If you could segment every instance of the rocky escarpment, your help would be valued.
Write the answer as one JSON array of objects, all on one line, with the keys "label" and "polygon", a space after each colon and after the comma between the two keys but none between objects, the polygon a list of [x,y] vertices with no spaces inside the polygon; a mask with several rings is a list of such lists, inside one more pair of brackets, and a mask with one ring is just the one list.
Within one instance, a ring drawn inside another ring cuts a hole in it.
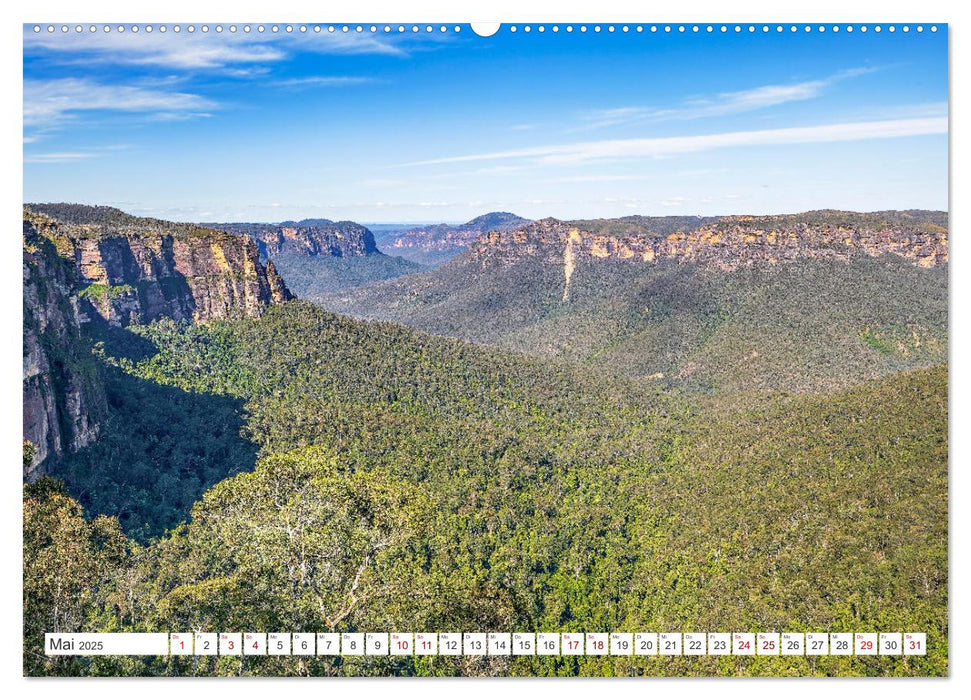
[{"label": "rocky escarpment", "polygon": [[72,265],[58,254],[52,242],[40,232],[53,224],[41,218],[24,216],[23,228],[23,437],[34,446],[33,460],[24,464],[24,478],[32,479],[43,473],[43,464],[48,457],[78,450],[97,438],[105,412],[105,397],[90,351],[81,336],[81,315],[76,290],[75,272]]},{"label": "rocky escarpment", "polygon": [[469,246],[483,233],[495,231],[502,232],[510,231],[528,224],[529,220],[507,212],[493,212],[475,218],[464,224],[455,226],[444,224],[418,227],[397,233],[390,246],[396,249],[421,248],[427,250],[441,251],[453,249],[463,249]]},{"label": "rocky escarpment", "polygon": [[262,259],[272,258],[284,254],[292,254],[309,256],[350,257],[370,255],[378,252],[374,237],[370,230],[358,223],[347,221],[335,222],[325,219],[308,219],[297,222],[290,221],[277,224],[236,223],[213,224],[209,226],[251,238],[256,244]]},{"label": "rocky escarpment", "polygon": [[113,325],[124,326],[133,323],[147,323],[164,317],[198,322],[243,316],[256,318],[271,304],[293,298],[272,264],[264,265],[260,259],[256,243],[248,238],[217,230],[131,216],[107,207],[87,207],[76,205],[28,205],[31,213],[43,213],[56,221],[47,233],[62,256],[74,262],[83,308]]},{"label": "rocky escarpment", "polygon": [[271,262],[263,266],[255,242],[229,233],[151,219],[140,219],[111,208],[57,204],[25,206],[23,218],[23,438],[34,446],[33,460],[24,466],[24,477],[30,479],[44,473],[47,459],[82,448],[97,438],[107,410],[100,371],[84,327],[99,320],[113,326],[147,323],[164,317],[199,322],[227,318],[260,316],[269,305],[293,298]]},{"label": "rocky escarpment", "polygon": [[479,238],[472,249],[472,257],[481,262],[512,260],[527,256],[540,256],[552,263],[563,264],[568,273],[586,257],[653,264],[665,260],[697,263],[703,266],[727,271],[759,264],[773,265],[801,259],[848,258],[855,254],[877,255],[892,254],[906,258],[923,267],[936,267],[948,262],[948,239],[946,215],[927,214],[923,216],[899,212],[864,214],[826,211],[803,214],[758,217],[732,216],[703,221],[695,226],[663,227],[653,226],[650,219],[638,217],[636,222],[613,220],[574,222],[545,219],[509,232],[492,232]]}]

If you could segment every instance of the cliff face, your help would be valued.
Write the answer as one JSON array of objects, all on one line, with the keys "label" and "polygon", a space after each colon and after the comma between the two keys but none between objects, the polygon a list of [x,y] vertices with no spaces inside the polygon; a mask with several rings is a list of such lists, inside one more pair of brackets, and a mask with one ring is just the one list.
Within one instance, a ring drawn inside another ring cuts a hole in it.
[{"label": "cliff face", "polygon": [[39,230],[51,225],[41,219],[25,219],[23,223],[23,437],[37,448],[32,463],[24,466],[24,478],[32,479],[43,473],[43,462],[50,456],[78,450],[96,439],[105,413],[105,398],[92,357],[82,341],[80,329],[81,319],[77,297],[73,294],[75,286],[74,272],[69,263],[59,256],[53,245]]},{"label": "cliff face", "polygon": [[420,248],[433,251],[442,251],[454,249],[464,249],[473,243],[481,234],[494,231],[505,232],[527,225],[530,221],[508,212],[494,212],[476,218],[462,225],[455,226],[443,224],[415,228],[399,233],[390,245],[394,248],[399,249]]},{"label": "cliff face", "polygon": [[644,219],[630,224],[607,220],[588,222],[564,222],[553,219],[545,219],[507,233],[491,232],[478,239],[472,249],[472,258],[481,262],[514,260],[524,256],[540,256],[552,263],[563,264],[567,272],[584,258],[601,258],[652,264],[664,260],[691,262],[726,271],[759,264],[773,265],[801,259],[826,258],[846,259],[855,254],[877,255],[892,254],[906,258],[923,267],[935,267],[948,262],[948,239],[946,219],[904,216],[896,212],[885,214],[860,214],[840,212],[811,212],[806,214],[758,217],[732,216],[666,231]]},{"label": "cliff face", "polygon": [[66,210],[67,205],[30,205],[58,220],[50,235],[61,255],[74,260],[81,299],[87,303],[87,310],[113,325],[124,326],[133,323],[147,323],[163,317],[199,322],[243,316],[258,317],[270,304],[293,298],[274,267],[262,265],[255,241],[222,231],[129,216],[115,210],[103,213],[104,208],[76,207]]},{"label": "cliff face", "polygon": [[114,326],[151,322],[163,317],[199,322],[236,317],[258,317],[270,305],[293,298],[272,263],[261,263],[256,243],[248,238],[193,226],[133,217],[111,208],[70,205],[27,205],[23,218],[23,436],[37,448],[32,464],[25,466],[24,476],[29,479],[44,473],[44,463],[49,457],[78,450],[96,439],[107,409],[99,369],[83,330],[85,324],[99,319]]},{"label": "cliff face", "polygon": [[372,231],[361,225],[350,221],[335,222],[324,219],[308,219],[298,222],[284,222],[280,224],[258,224],[244,223],[210,224],[216,228],[247,237],[255,242],[263,259],[270,258],[283,254],[293,254],[309,256],[344,257],[354,257],[370,255],[378,252]]}]

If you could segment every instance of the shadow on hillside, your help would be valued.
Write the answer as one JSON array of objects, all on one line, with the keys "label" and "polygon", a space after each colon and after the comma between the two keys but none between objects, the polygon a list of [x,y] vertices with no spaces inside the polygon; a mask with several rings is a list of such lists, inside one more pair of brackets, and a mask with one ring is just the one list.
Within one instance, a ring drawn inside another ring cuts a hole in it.
[{"label": "shadow on hillside", "polygon": [[[255,468],[256,446],[241,436],[245,415],[242,401],[232,397],[190,392],[133,376],[112,365],[98,363],[107,401],[107,415],[98,440],[75,454],[67,455],[50,467],[50,475],[64,480],[72,494],[83,504],[89,517],[102,514],[118,517],[127,535],[144,542],[188,520],[192,505],[214,484],[234,474]],[[93,334],[104,342],[108,355],[143,359],[155,353],[153,343],[124,329],[101,328]]]}]

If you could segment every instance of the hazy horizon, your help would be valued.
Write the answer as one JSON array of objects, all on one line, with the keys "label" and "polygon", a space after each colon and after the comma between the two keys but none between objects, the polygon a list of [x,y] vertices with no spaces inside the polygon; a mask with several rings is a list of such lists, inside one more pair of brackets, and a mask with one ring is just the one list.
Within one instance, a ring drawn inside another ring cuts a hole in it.
[{"label": "hazy horizon", "polygon": [[[373,221],[365,218],[357,219],[337,219],[323,216],[297,215],[270,220],[250,219],[246,220],[214,219],[209,220],[161,217],[124,208],[113,203],[83,202],[69,202],[89,206],[109,206],[120,210],[127,214],[149,218],[156,218],[181,223],[214,224],[242,223],[275,225],[292,221],[296,222],[313,219],[329,219],[333,221],[350,221],[368,227],[413,227],[445,225],[458,226],[468,223],[481,216],[496,213],[509,213],[521,216],[519,212],[504,210],[492,210],[479,212],[466,219],[456,220],[390,221]],[[744,216],[773,216],[796,215],[816,211],[844,211],[857,214],[870,214],[885,211],[928,211],[949,213],[949,209],[930,209],[918,207],[903,207],[891,209],[852,210],[829,207],[792,211],[744,211],[703,214],[688,212],[674,213],[670,212],[656,213],[633,212],[616,216],[592,215],[565,217],[550,215],[535,217],[521,217],[534,221],[551,218],[566,221],[607,219],[637,216],[656,218],[676,216],[702,218]],[[45,202],[36,201],[25,202],[25,206],[68,202],[56,202],[52,201]]]}]

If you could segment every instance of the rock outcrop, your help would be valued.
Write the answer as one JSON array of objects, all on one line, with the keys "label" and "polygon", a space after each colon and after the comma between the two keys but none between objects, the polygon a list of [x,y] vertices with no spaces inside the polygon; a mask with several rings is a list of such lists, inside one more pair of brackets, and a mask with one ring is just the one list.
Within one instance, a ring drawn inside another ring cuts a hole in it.
[{"label": "rock outcrop", "polygon": [[58,254],[53,243],[40,232],[53,224],[41,218],[24,216],[23,228],[23,435],[35,448],[32,462],[24,464],[24,478],[32,479],[43,473],[42,463],[50,456],[78,450],[96,439],[105,413],[105,398],[93,359],[81,336],[81,315],[75,289],[74,268]]},{"label": "rock outcrop", "polygon": [[85,207],[74,205],[28,205],[32,212],[42,212],[57,221],[49,234],[61,255],[75,262],[79,297],[87,303],[87,310],[115,326],[150,322],[164,317],[201,322],[216,319],[260,316],[269,304],[293,298],[273,266],[264,266],[254,240],[224,231],[131,216],[107,207]]},{"label": "rock outcrop", "polygon": [[946,214],[930,212],[888,212],[868,214],[824,211],[803,214],[756,217],[732,216],[700,221],[697,226],[654,226],[651,219],[637,216],[636,221],[612,220],[573,222],[545,219],[508,232],[493,231],[480,237],[472,247],[472,257],[483,263],[499,260],[509,261],[524,256],[540,256],[571,270],[584,258],[598,258],[651,264],[666,260],[697,263],[703,266],[727,271],[760,264],[774,265],[801,259],[824,258],[846,259],[855,254],[877,255],[890,254],[906,258],[923,267],[935,267],[948,263],[948,238]]},{"label": "rock outcrop", "polygon": [[390,246],[396,249],[420,248],[431,251],[461,250],[471,245],[481,234],[489,232],[506,232],[522,227],[530,221],[509,212],[493,212],[478,217],[464,224],[456,225],[441,224],[417,227],[398,233]]},{"label": "rock outcrop", "polygon": [[335,257],[354,257],[375,254],[378,250],[372,232],[364,226],[350,221],[335,222],[325,219],[308,219],[297,222],[290,221],[277,224],[230,223],[208,225],[210,226],[252,239],[256,244],[263,260],[283,254]]},{"label": "rock outcrop", "polygon": [[107,409],[99,369],[84,331],[85,324],[100,321],[112,326],[148,323],[164,317],[197,322],[261,315],[270,304],[283,302],[293,297],[272,263],[262,264],[255,241],[225,232],[151,219],[141,219],[107,207],[56,204],[25,206],[23,220],[23,437],[35,447],[34,461],[24,466],[24,478],[32,479],[44,472],[44,463],[49,457],[78,450],[96,439]]}]

